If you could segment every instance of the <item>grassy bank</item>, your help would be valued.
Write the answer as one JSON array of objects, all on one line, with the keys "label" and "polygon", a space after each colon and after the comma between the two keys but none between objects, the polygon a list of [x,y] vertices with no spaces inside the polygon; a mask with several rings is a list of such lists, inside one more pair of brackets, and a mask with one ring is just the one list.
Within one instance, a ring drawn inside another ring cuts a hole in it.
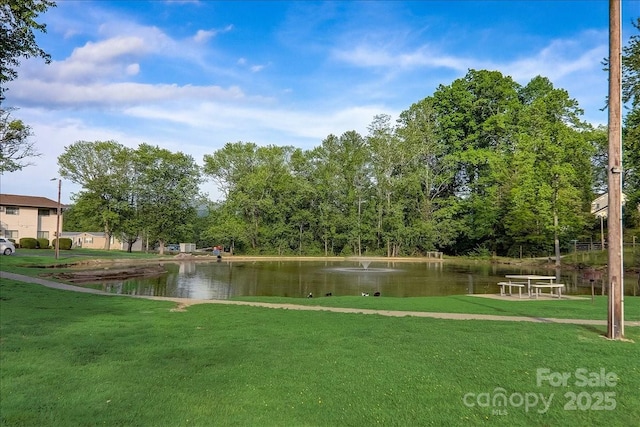
[{"label": "grassy bank", "polygon": [[139,252],[114,251],[81,249],[74,249],[70,251],[60,251],[59,259],[55,260],[55,252],[51,249],[18,249],[18,253],[11,256],[0,256],[0,270],[30,276],[39,276],[48,271],[65,271],[80,266],[86,268],[94,266],[98,268],[103,265],[112,263],[135,264],[162,261],[171,261],[175,259],[175,255],[164,255],[150,254]]},{"label": "grassy bank", "polygon": [[[192,306],[185,312],[171,312],[173,304],[123,297],[105,297],[53,290],[3,279],[0,286],[1,380],[0,418],[3,425],[173,425],[431,425],[634,425],[640,417],[638,343],[604,341],[603,328],[550,324],[442,320],[315,312],[300,312],[247,307],[208,305]],[[566,387],[553,387],[545,380],[538,386],[536,374],[538,367],[571,374]],[[596,376],[604,369],[611,382],[593,387],[582,386],[575,371],[582,368]],[[512,398],[508,406],[484,405],[483,395],[498,396],[501,392]],[[524,396],[532,403],[534,394],[552,400],[546,412],[540,399],[535,406],[517,405]],[[640,340],[638,328],[629,328],[627,336],[635,341]],[[579,409],[572,409],[572,394],[582,395]],[[607,402],[597,402],[604,393],[609,393]]]},{"label": "grassy bank", "polygon": [[[608,251],[590,251],[588,252],[575,252],[568,254],[562,258],[563,264],[574,267],[583,267],[604,268],[608,263]],[[627,246],[624,247],[623,256],[623,263],[625,270],[640,272],[640,242],[635,248]]]}]

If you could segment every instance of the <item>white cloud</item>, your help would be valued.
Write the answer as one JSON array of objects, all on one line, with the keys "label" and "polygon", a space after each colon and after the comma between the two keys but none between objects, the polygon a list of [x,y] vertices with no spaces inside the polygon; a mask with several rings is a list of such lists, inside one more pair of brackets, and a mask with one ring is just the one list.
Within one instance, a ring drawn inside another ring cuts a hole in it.
[{"label": "white cloud", "polygon": [[368,46],[359,46],[351,50],[340,50],[334,51],[333,56],[336,59],[358,67],[370,67],[394,69],[407,69],[419,67],[442,67],[451,68],[457,70],[466,70],[468,67],[469,59],[461,58],[445,55],[439,55],[426,46],[412,52],[402,53],[398,53]]},{"label": "white cloud", "polygon": [[137,63],[131,63],[133,64],[129,64],[126,68],[126,74],[130,76],[133,76],[139,74],[140,70],[140,65]]},{"label": "white cloud", "polygon": [[450,55],[442,52],[437,46],[424,46],[411,50],[402,51],[402,47],[394,46],[372,46],[363,44],[347,49],[335,49],[332,53],[333,59],[361,68],[383,68],[394,70],[443,67],[459,71],[465,71],[470,68],[483,69],[496,69],[515,78],[530,77],[541,74],[551,78],[561,77],[574,72],[599,67],[601,59],[607,54],[606,33],[590,31],[579,35],[574,39],[563,39],[553,40],[541,51],[525,58],[506,60],[500,62],[492,61],[479,57]]},{"label": "white cloud", "polygon": [[216,35],[216,31],[212,30],[207,31],[205,30],[198,30],[198,31],[194,37],[193,36],[194,41],[198,43],[202,43],[207,41]]},{"label": "white cloud", "polygon": [[[149,54],[150,48],[144,39],[137,37],[117,37],[97,42],[88,42],[84,46],[74,49],[69,57],[61,61],[52,61],[50,65],[45,65],[38,61],[25,61],[25,67],[21,68],[21,79],[37,80],[41,81],[83,84],[104,80],[119,79],[138,74],[141,66],[135,61]],[[15,83],[19,84],[20,78]]]},{"label": "white cloud", "polygon": [[242,57],[236,61],[237,65],[241,66],[242,67],[248,67],[249,70],[253,73],[259,72],[263,70],[267,65],[262,64],[258,64],[250,65],[248,60],[246,58]]},{"label": "white cloud", "polygon": [[88,42],[82,47],[74,49],[67,62],[89,62],[95,64],[104,64],[120,58],[125,55],[141,55],[147,53],[149,49],[142,37],[132,36],[125,37],[121,36],[98,42]]},{"label": "white cloud", "polygon": [[[67,107],[78,108],[84,106],[105,107],[126,106],[179,99],[231,101],[242,100],[245,96],[242,90],[236,86],[223,87],[218,85],[191,85],[138,83],[126,80],[141,73],[140,61],[152,54],[170,56],[178,52],[182,55],[188,55],[187,51],[192,49],[191,44],[172,40],[155,27],[142,27],[125,23],[124,26],[136,35],[121,36],[117,35],[97,42],[87,42],[83,46],[75,48],[66,59],[45,65],[40,61],[25,61],[25,66],[21,70],[21,78],[10,83],[11,100],[19,105]],[[110,33],[109,25],[105,24],[101,30],[104,33]],[[229,26],[223,30],[229,30],[233,27]]]},{"label": "white cloud", "polygon": [[[176,55],[183,51],[180,42],[173,39],[160,29],[154,26],[144,26],[131,22],[114,19],[106,22],[99,26],[97,35],[103,38],[103,41],[97,43],[109,44],[113,40],[127,38],[142,40],[145,46],[146,52],[150,52],[161,53],[167,55]],[[185,46],[190,45],[192,41],[190,38],[184,41]]]},{"label": "white cloud", "polygon": [[519,59],[499,66],[504,73],[511,75],[516,79],[532,78],[538,75],[543,75],[554,81],[572,74],[587,71],[596,71],[601,73],[602,69],[601,60],[608,55],[607,34],[595,32],[588,32],[574,39],[553,40],[537,54],[527,58]]},{"label": "white cloud", "polygon": [[19,100],[23,104],[78,108],[84,106],[126,106],[187,99],[193,102],[207,100],[230,101],[238,101],[244,99],[245,95],[239,87],[235,86],[224,88],[217,86],[203,86],[164,84],[157,85],[138,83],[96,83],[81,85],[75,83],[59,82],[47,82],[36,80],[21,80],[14,83],[11,87],[11,98]]},{"label": "white cloud", "polygon": [[229,25],[219,30],[215,29],[209,30],[198,30],[196,34],[193,38],[194,41],[198,43],[203,43],[209,40],[219,34],[228,32],[233,29],[233,25]]},{"label": "white cloud", "polygon": [[[191,39],[173,40],[156,27],[142,26],[125,21],[118,25],[110,21],[100,25],[99,33],[108,38],[102,40],[86,42],[83,46],[76,47],[68,57],[45,66],[41,61],[27,60],[21,70],[20,78],[10,83],[11,97],[14,103],[32,106],[67,106],[76,108],[88,105],[113,107],[120,103],[125,106],[148,102],[158,102],[173,99],[239,100],[244,98],[244,92],[237,86],[224,87],[217,85],[198,86],[192,85],[138,83],[129,81],[132,76],[140,76],[143,62],[153,55],[163,61],[191,61],[203,68],[203,73],[212,69],[200,59],[205,54],[201,48],[195,48]],[[203,41],[217,33],[231,31],[234,26],[228,25],[220,30],[198,31],[196,37]],[[255,71],[259,71],[263,66],[256,66]],[[147,75],[156,70],[147,70]]]},{"label": "white cloud", "polygon": [[[380,77],[378,81],[366,80],[366,92],[370,94],[391,87],[408,73],[423,69],[436,71],[441,68],[448,69],[461,76],[469,69],[480,69],[497,70],[522,84],[526,84],[530,79],[538,75],[547,77],[558,87],[566,89],[572,98],[576,98],[585,110],[585,120],[601,124],[603,115],[599,109],[603,104],[607,89],[606,75],[602,70],[601,60],[608,55],[607,34],[603,31],[585,31],[572,38],[550,40],[541,50],[527,53],[515,52],[510,56],[503,54],[500,60],[485,58],[479,55],[469,56],[469,54],[453,55],[434,45],[424,45],[418,48],[403,50],[402,46],[370,45],[366,43],[343,49],[337,48],[332,53],[333,59],[358,68],[375,70]],[[441,81],[442,85],[450,82]]]},{"label": "white cloud", "polygon": [[313,140],[315,145],[331,133],[338,134],[350,130],[366,133],[367,127],[376,114],[386,113],[392,115],[398,114],[379,105],[352,106],[325,111],[312,110],[304,111],[265,107],[261,108],[206,102],[189,107],[184,105],[179,108],[173,106],[138,106],[127,109],[126,113],[133,116],[165,123],[172,122],[191,129],[197,128],[216,134],[228,135],[231,140],[244,139],[243,135],[249,136],[257,143],[264,143],[270,138],[265,136],[274,133],[286,135],[287,142],[292,144],[301,140]]}]

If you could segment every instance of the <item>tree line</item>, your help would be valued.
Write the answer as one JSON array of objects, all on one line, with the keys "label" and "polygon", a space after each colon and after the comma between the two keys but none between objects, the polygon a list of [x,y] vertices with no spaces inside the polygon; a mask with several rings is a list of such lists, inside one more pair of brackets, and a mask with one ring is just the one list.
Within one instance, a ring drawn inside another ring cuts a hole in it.
[{"label": "tree line", "polygon": [[[204,158],[204,166],[199,168],[191,156],[143,144],[132,150],[114,141],[75,142],[59,158],[60,176],[83,186],[65,217],[65,230],[99,230],[133,244],[141,236],[152,245],[180,241],[196,241],[200,247],[220,244],[245,253],[380,255],[418,255],[435,249],[452,254],[544,255],[556,253],[571,240],[590,238],[596,225],[590,213],[590,201],[607,190],[607,131],[581,121],[582,110],[564,89],[555,88],[548,79],[538,76],[523,86],[497,71],[469,70],[466,76],[436,89],[435,93],[408,107],[395,121],[387,115],[375,116],[365,136],[353,131],[326,137],[319,146],[307,151],[290,146],[262,146],[249,142],[230,143]],[[623,189],[628,197],[623,222],[628,229],[640,229],[640,96],[640,37],[634,34],[623,51],[623,100],[627,108],[623,130]],[[49,62],[50,56],[37,46],[34,31],[45,32],[47,26],[36,21],[39,15],[57,4],[51,0],[12,0],[0,6],[2,22],[0,65],[0,101],[4,101],[5,83],[17,78],[20,58],[39,57]],[[0,174],[22,169],[37,152],[29,141],[31,127],[11,117],[12,110],[0,107]],[[215,179],[225,199],[209,204],[197,190],[203,179]]]},{"label": "tree line", "polygon": [[452,254],[483,252],[504,255],[547,255],[552,245],[588,234],[593,221],[589,212],[597,181],[594,162],[606,141],[606,133],[580,120],[581,109],[565,90],[555,88],[547,78],[535,77],[525,87],[496,71],[472,70],[448,86],[441,85],[433,94],[403,111],[395,122],[387,115],[375,116],[364,137],[354,131],[327,136],[318,147],[310,150],[273,146],[260,147],[252,143],[234,142],[204,158],[204,174],[217,181],[225,197],[205,235],[251,252],[339,255],[417,255],[436,250]]},{"label": "tree line", "polygon": [[[199,169],[192,157],[143,144],[133,151],[113,142],[78,142],[69,146],[59,160],[61,175],[84,186],[71,212],[70,225],[98,225],[131,241],[142,234],[157,242],[197,241],[200,246],[222,245],[240,253],[319,255],[418,255],[437,250],[450,254],[545,255],[557,253],[574,239],[589,239],[596,224],[589,207],[596,194],[606,191],[606,129],[582,121],[578,102],[540,75],[523,86],[497,71],[471,70],[464,77],[436,89],[435,93],[410,106],[394,121],[388,114],[374,117],[365,136],[353,131],[328,136],[314,149],[240,142],[231,143],[204,157],[204,166]],[[203,203],[196,188],[203,178],[216,181],[224,200],[209,204],[206,215],[197,215]],[[74,224],[73,218],[83,218],[90,223]]]}]

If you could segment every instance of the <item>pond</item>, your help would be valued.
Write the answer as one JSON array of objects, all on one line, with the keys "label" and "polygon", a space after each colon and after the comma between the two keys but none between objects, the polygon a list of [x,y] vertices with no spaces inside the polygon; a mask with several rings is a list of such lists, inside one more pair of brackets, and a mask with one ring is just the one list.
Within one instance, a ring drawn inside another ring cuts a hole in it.
[{"label": "pond", "polygon": [[[154,278],[134,279],[105,283],[97,287],[112,293],[202,299],[227,299],[240,296],[257,296],[306,297],[310,294],[316,297],[331,295],[336,296],[368,294],[372,296],[379,292],[381,296],[403,297],[498,293],[498,283],[508,274],[532,274],[557,275],[566,286],[566,294],[591,294],[591,284],[580,272],[572,271],[562,272],[510,266],[489,264],[485,262],[458,264],[449,261],[419,262],[397,262],[372,260],[367,264],[361,261],[235,261],[229,262],[184,262],[166,264],[167,274]],[[625,293],[632,296],[636,279],[626,278],[625,283]],[[601,281],[595,281],[596,294],[600,293]]]}]

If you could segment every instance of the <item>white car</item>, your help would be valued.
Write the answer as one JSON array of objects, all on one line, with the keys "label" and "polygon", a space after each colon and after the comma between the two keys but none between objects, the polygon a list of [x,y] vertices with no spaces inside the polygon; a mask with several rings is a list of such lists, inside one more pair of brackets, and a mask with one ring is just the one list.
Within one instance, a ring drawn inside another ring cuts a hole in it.
[{"label": "white car", "polygon": [[4,254],[5,255],[10,255],[15,252],[15,245],[9,240],[3,237],[0,237],[0,253]]}]

